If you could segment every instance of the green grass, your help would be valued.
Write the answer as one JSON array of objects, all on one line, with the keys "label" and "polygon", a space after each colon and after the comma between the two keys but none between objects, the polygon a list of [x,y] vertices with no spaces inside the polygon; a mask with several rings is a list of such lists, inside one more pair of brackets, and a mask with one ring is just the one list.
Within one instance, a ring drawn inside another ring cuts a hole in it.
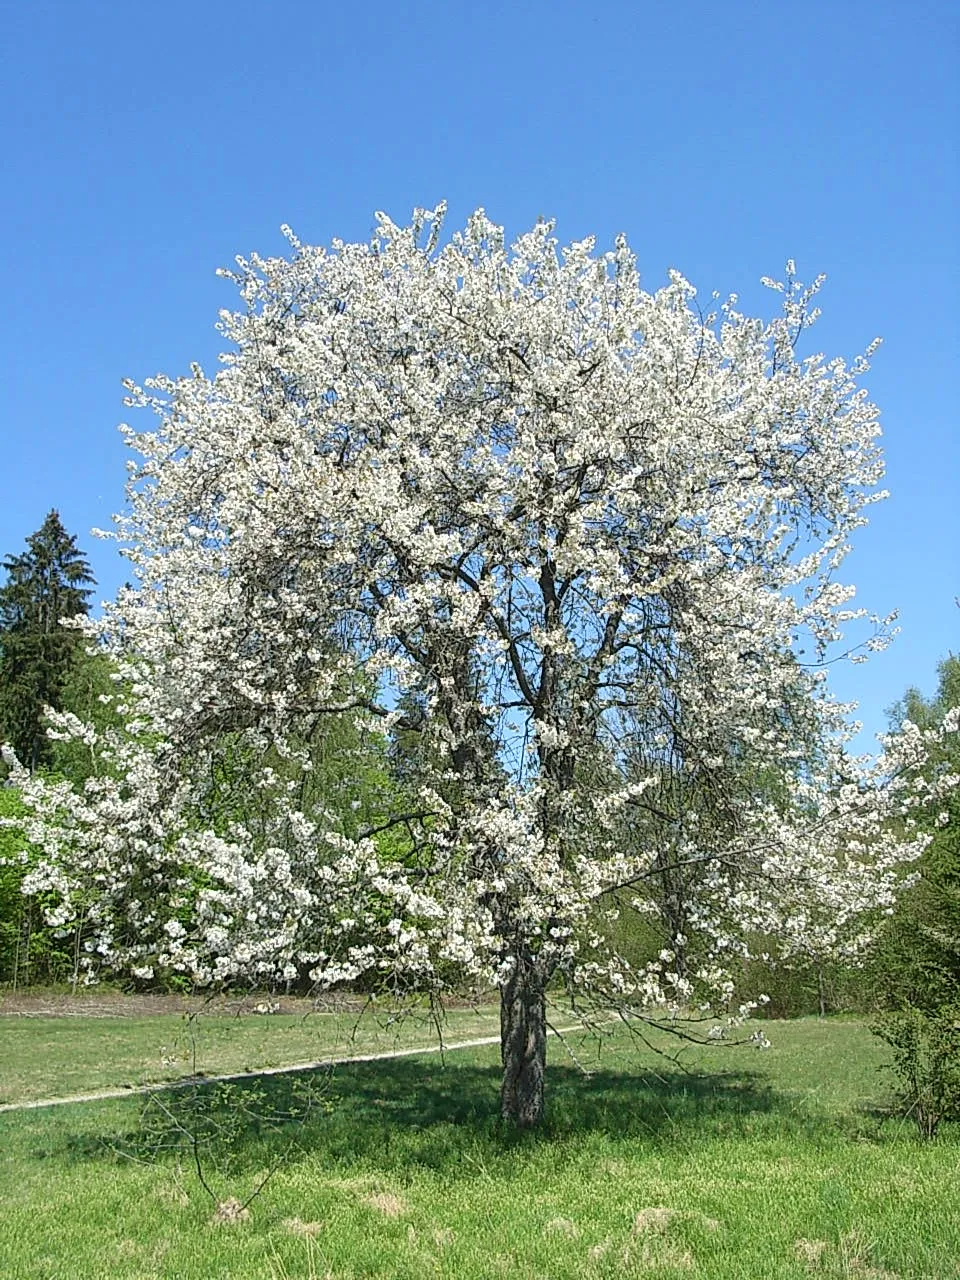
[{"label": "green grass", "polygon": [[[935,1143],[923,1145],[903,1123],[881,1119],[872,1109],[885,1095],[877,1070],[885,1050],[856,1022],[805,1020],[768,1025],[775,1046],[766,1052],[712,1048],[687,1052],[684,1071],[641,1049],[622,1031],[609,1038],[599,1059],[585,1043],[577,1054],[594,1072],[586,1079],[551,1041],[548,1126],[539,1134],[504,1132],[496,1118],[497,1065],[495,1048],[430,1057],[339,1067],[328,1089],[329,1108],[274,1132],[259,1131],[228,1105],[229,1132],[202,1151],[204,1173],[219,1199],[247,1197],[280,1153],[288,1152],[241,1223],[217,1226],[175,1122],[193,1104],[192,1092],[165,1095],[172,1116],[162,1115],[144,1098],[0,1116],[0,1275],[11,1280],[222,1280],[367,1277],[548,1280],[646,1277],[742,1280],[843,1276],[858,1280],[940,1280],[960,1276],[960,1132],[948,1125]],[[264,1103],[279,1112],[291,1104],[291,1077],[275,1076],[263,1081]],[[167,1136],[171,1151],[151,1159],[149,1142]]]},{"label": "green grass", "polygon": [[[423,1012],[389,1023],[386,1013],[372,1010],[363,1014],[316,1012],[305,1016],[200,1014],[194,1019],[177,1014],[136,1017],[0,1017],[0,1105],[173,1080],[199,1072],[214,1075],[315,1061],[331,1056],[361,1054],[437,1043],[435,1024]],[[447,1040],[472,1039],[500,1033],[497,1010],[491,1008],[448,1010],[443,1034]]]}]

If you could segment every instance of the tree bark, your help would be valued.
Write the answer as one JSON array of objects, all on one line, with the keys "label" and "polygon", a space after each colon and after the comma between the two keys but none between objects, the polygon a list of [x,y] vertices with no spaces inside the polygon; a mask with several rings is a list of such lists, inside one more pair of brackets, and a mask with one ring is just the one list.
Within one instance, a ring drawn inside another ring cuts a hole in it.
[{"label": "tree bark", "polygon": [[521,1128],[532,1128],[539,1124],[543,1117],[546,1056],[546,1011],[544,983],[531,959],[520,961],[512,977],[500,988],[502,1078],[501,1095],[501,1117]]}]

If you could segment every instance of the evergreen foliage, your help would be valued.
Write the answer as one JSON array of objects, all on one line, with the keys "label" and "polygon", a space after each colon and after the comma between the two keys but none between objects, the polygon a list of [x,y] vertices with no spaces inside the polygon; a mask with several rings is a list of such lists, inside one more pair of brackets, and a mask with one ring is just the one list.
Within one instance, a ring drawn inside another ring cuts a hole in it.
[{"label": "evergreen foliage", "polygon": [[95,581],[85,556],[77,547],[75,537],[67,533],[56,510],[51,510],[40,529],[27,539],[27,551],[3,559],[8,581],[0,590],[0,730],[21,761],[32,770],[51,761],[52,747],[44,731],[43,707],[60,707],[64,686],[81,646],[79,633],[62,625],[65,620],[88,612],[88,601]]}]

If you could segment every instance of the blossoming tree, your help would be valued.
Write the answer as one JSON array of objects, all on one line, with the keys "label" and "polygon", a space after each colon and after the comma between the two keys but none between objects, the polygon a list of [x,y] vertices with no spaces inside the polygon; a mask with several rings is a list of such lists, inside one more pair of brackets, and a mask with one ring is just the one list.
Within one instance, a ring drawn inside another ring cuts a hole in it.
[{"label": "blossoming tree", "polygon": [[[542,1116],[548,982],[559,979],[623,1011],[666,1012],[728,1000],[751,932],[770,936],[796,915],[797,889],[848,914],[890,902],[902,861],[919,851],[885,821],[898,789],[881,789],[844,756],[845,710],[829,700],[817,664],[847,624],[865,616],[834,576],[881,478],[877,412],[855,382],[869,365],[796,354],[818,287],[767,281],[783,303],[769,323],[741,314],[733,297],[703,315],[679,273],[655,294],[643,291],[626,241],[599,255],[590,239],[560,249],[544,221],[510,247],[482,211],[441,244],[441,208],[399,228],[381,214],[372,243],[306,247],[289,234],[292,258],[237,260],[241,309],[220,316],[229,349],[219,373],[129,386],[131,403],[159,414],[156,431],[125,431],[136,454],[118,533],[137,577],[94,626],[115,660],[126,731],[99,733],[67,716],[53,717],[55,734],[86,738],[101,767],[83,792],[21,777],[45,860],[33,883],[59,892],[64,921],[80,897],[97,930],[91,958],[149,976],[159,964],[208,981],[306,977],[327,985],[376,971],[396,982],[435,989],[448,971],[497,984],[501,998],[504,1116],[529,1126]],[[330,717],[355,716],[369,732],[419,734],[421,766],[402,806],[363,819],[310,786],[309,737]],[[672,917],[668,946],[649,961],[629,963],[607,940],[603,914],[614,907]],[[683,874],[684,900],[656,888]],[[777,788],[752,784],[763,771],[777,771]],[[869,646],[882,643],[886,623],[876,618]]]}]

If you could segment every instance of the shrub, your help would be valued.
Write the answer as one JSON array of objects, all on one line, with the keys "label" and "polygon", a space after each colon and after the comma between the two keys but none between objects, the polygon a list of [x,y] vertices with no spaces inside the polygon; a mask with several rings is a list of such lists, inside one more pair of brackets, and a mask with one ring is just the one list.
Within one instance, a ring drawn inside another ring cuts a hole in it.
[{"label": "shrub", "polygon": [[931,1139],[936,1136],[941,1121],[960,1118],[960,1006],[926,1010],[910,1007],[882,1016],[873,1026],[874,1033],[889,1044],[893,1051],[892,1069],[897,1078],[895,1098],[899,1111],[914,1122],[921,1137]]}]

